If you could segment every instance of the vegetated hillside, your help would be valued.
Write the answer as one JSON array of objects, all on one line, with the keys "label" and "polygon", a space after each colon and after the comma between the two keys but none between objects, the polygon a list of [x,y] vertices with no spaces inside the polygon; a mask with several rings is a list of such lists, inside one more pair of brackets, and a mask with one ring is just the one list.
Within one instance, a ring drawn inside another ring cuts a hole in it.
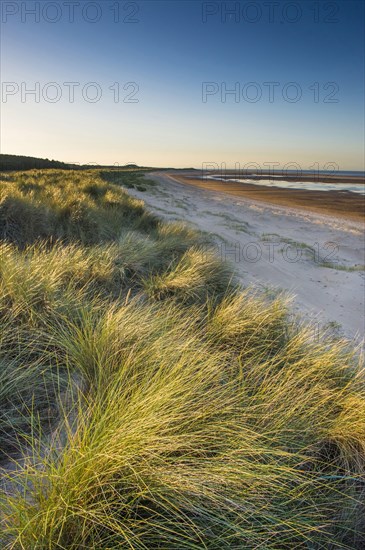
[{"label": "vegetated hillside", "polygon": [[[103,166],[97,165],[78,165],[70,163],[66,163],[54,160],[32,157],[16,155],[0,154],[0,171],[20,171],[36,169],[55,169],[70,170],[91,169],[95,168],[98,169]],[[123,166],[104,166],[103,168],[115,169],[119,170],[123,169],[132,170],[140,170],[141,168],[134,164],[130,164]]]},{"label": "vegetated hillside", "polygon": [[[0,438],[2,458],[1,548],[28,549],[198,549],[251,549],[363,548],[365,423],[364,388],[358,360],[344,342],[312,341],[311,330],[288,323],[285,303],[280,299],[271,302],[235,287],[229,267],[216,258],[204,236],[178,223],[164,223],[148,212],[142,202],[129,196],[123,187],[155,185],[137,173],[94,171],[30,171],[0,177],[0,369],[1,381]],[[26,458],[10,469],[9,456],[18,461],[22,451]]]},{"label": "vegetated hillside", "polygon": [[46,159],[25,156],[2,154],[0,154],[0,171],[14,171],[36,169],[77,169],[77,166],[58,161]]}]

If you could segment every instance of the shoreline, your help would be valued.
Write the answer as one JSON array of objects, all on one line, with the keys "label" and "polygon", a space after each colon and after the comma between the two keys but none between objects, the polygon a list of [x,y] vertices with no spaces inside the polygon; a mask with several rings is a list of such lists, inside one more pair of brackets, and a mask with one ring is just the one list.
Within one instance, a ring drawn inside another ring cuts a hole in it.
[{"label": "shoreline", "polygon": [[365,185],[365,178],[362,176],[334,175],[330,175],[317,173],[303,174],[299,175],[276,172],[277,173],[262,172],[262,174],[252,173],[242,174],[232,171],[233,172],[227,171],[223,174],[215,172],[207,174],[212,177],[220,177],[224,179],[239,178],[257,180],[268,180],[277,178],[286,181],[290,182],[293,180],[303,182],[311,181],[317,183],[340,183]]},{"label": "shoreline", "polygon": [[[211,179],[207,180],[198,179],[192,176],[188,173],[178,173],[174,172],[165,174],[174,178],[183,185],[188,185],[234,196],[244,199],[250,199],[268,204],[293,208],[297,210],[333,216],[364,223],[365,205],[365,196],[347,191],[319,191],[309,190],[289,189],[272,186],[259,186],[254,184],[233,182],[225,182]],[[329,184],[329,179],[325,181]],[[261,176],[257,179],[263,179]]]},{"label": "shoreline", "polygon": [[186,183],[174,171],[146,173],[146,177],[159,184],[142,192],[135,190],[127,190],[130,194],[143,200],[151,211],[169,221],[182,221],[208,234],[216,242],[218,254],[231,263],[238,281],[245,287],[250,286],[264,292],[284,292],[294,297],[290,310],[295,315],[313,322],[314,326],[331,327],[357,345],[362,345],[365,326],[364,312],[365,272],[363,225],[357,220],[341,218],[332,215],[260,201],[244,196],[237,196]]},{"label": "shoreline", "polygon": [[227,169],[223,170],[205,170],[177,169],[166,169],[167,172],[181,173],[197,179],[207,179],[216,177],[226,179],[234,178],[239,179],[246,179],[259,180],[280,178],[282,180],[290,182],[293,180],[305,182],[308,181],[319,183],[335,183],[356,184],[365,185],[365,175],[360,175],[355,172],[351,175],[347,174],[327,174],[316,171],[310,172],[301,171],[301,174],[289,173],[286,171],[268,171],[263,170],[259,171],[249,170],[231,170]]}]

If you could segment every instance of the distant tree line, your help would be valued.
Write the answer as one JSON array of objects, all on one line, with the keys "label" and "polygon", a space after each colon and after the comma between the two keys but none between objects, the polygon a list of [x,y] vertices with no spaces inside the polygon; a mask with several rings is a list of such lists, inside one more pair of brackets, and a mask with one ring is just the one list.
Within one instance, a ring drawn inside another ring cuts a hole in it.
[{"label": "distant tree line", "polygon": [[74,165],[54,160],[44,159],[32,157],[15,155],[0,154],[0,171],[16,170],[18,171],[34,169],[63,169],[67,170],[74,169],[80,169],[81,167],[77,165]]},{"label": "distant tree line", "polygon": [[26,156],[4,154],[0,154],[0,171],[19,171],[35,169],[54,169],[75,170],[105,168],[119,170],[117,169],[137,170],[142,168],[135,164],[128,164],[123,166],[113,165],[108,165],[86,164],[84,165],[60,162],[60,161],[39,158]]}]

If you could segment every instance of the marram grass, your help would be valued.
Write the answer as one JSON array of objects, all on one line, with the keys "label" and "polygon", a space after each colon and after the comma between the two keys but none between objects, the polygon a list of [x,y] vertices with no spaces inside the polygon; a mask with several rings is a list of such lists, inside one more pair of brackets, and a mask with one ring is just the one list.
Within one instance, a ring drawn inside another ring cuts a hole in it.
[{"label": "marram grass", "polygon": [[121,186],[147,185],[139,174],[118,176],[98,171],[34,171],[12,174],[0,183],[0,338],[1,548],[10,549],[246,549],[339,549],[364,547],[364,506],[365,408],[363,372],[358,353],[344,341],[314,340],[312,330],[289,322],[284,298],[271,301],[236,287],[230,269],[216,258],[201,235],[179,224],[164,224],[147,212],[141,202],[127,195]]}]

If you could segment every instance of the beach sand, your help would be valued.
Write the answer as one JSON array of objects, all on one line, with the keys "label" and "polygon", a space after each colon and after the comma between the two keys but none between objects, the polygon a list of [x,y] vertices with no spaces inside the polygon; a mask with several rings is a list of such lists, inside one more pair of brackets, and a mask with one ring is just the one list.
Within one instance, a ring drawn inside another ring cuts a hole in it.
[{"label": "beach sand", "polygon": [[[359,342],[363,337],[365,325],[364,314],[365,288],[363,224],[355,217],[330,215],[328,210],[322,209],[320,213],[290,205],[271,204],[245,196],[224,192],[213,187],[189,183],[173,172],[153,172],[147,176],[159,184],[144,191],[127,190],[133,195],[144,200],[149,208],[164,219],[173,220],[182,220],[212,236],[221,257],[231,262],[238,280],[245,286],[249,285],[273,294],[282,290],[294,296],[291,311],[313,321],[314,327],[327,326],[340,334]],[[266,190],[272,194],[272,189]]]},{"label": "beach sand", "polygon": [[[314,212],[322,213],[355,220],[363,221],[365,212],[365,196],[347,191],[312,191],[261,186],[253,184],[238,182],[219,181],[208,179],[199,179],[187,173],[186,175],[182,172],[173,175],[177,180],[183,183],[214,191],[222,192],[239,197],[243,197],[272,204],[308,210]],[[336,183],[340,178],[329,177],[325,178],[321,177],[323,181],[329,183]],[[347,178],[345,182],[361,184],[358,178]],[[314,178],[306,177],[294,178],[298,181],[308,181]],[[271,179],[267,176],[263,176],[257,179]]]}]

